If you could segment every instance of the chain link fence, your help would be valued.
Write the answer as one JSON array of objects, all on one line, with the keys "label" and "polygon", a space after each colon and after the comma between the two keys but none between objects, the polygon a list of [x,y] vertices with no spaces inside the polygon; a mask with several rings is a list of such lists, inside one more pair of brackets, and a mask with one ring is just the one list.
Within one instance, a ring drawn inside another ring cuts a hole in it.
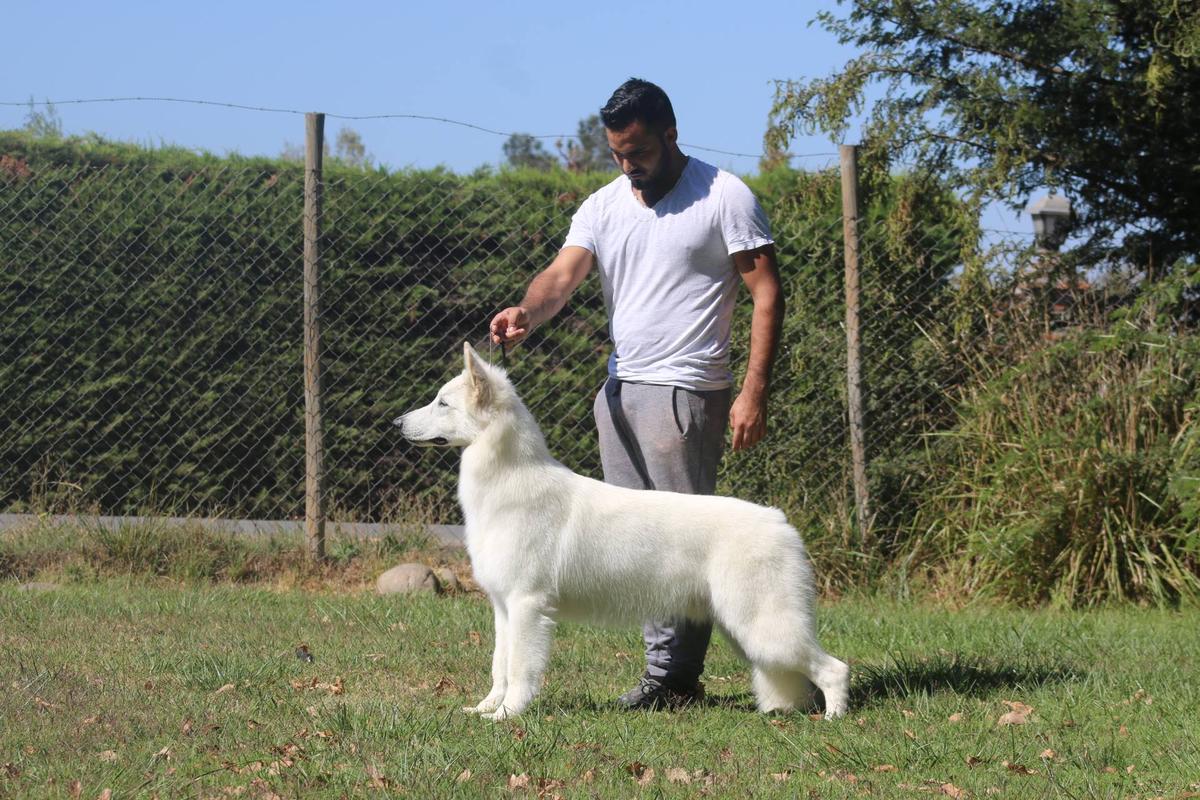
[{"label": "chain link fence", "polygon": [[[299,519],[304,515],[303,276],[303,168],[284,161],[164,154],[126,149],[98,152],[33,147],[27,139],[0,138],[0,436],[0,510]],[[519,299],[529,279],[553,259],[580,201],[612,176],[514,172],[462,176],[440,171],[384,173],[331,165],[326,168],[322,241],[322,316],[327,514],[338,521],[458,520],[453,495],[458,453],[406,448],[390,424],[395,415],[427,401],[439,385],[459,370],[462,340],[497,360],[484,335],[491,314]],[[756,449],[726,457],[720,491],[774,504],[832,530],[851,531],[854,505],[847,429],[844,259],[838,174],[829,170],[753,183],[774,224],[789,311],[773,387],[769,437]],[[918,438],[946,422],[960,363],[954,349],[958,294],[972,234],[919,193],[879,192],[880,204],[864,206],[860,229],[866,450],[881,500],[873,512],[881,523],[904,510],[905,459],[920,450]],[[583,473],[600,476],[590,405],[604,377],[608,346],[602,298],[594,276],[575,293],[567,309],[509,356],[510,372],[560,461]],[[735,354],[746,354],[750,303],[744,294],[735,325]]]}]

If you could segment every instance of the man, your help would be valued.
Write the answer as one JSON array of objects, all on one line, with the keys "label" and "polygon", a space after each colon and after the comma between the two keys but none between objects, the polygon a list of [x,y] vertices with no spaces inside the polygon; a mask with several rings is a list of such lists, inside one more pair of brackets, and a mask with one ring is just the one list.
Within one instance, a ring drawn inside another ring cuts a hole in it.
[{"label": "man", "polygon": [[[673,108],[663,90],[650,82],[632,78],[617,89],[601,112],[610,150],[623,175],[587,198],[576,213],[565,244],[550,266],[534,278],[520,304],[497,313],[489,325],[494,343],[517,342],[558,312],[594,265],[598,265],[614,344],[607,381],[594,402],[605,482],[626,487],[712,494],[728,422],[735,451],[752,447],[766,432],[768,383],[785,308],[766,215],[741,179],[681,153]],[[712,625],[674,619],[645,624],[647,668],[638,686],[619,699],[627,708],[679,707],[704,696],[700,679]],[[730,325],[740,277],[754,302],[747,372],[737,399],[731,401],[733,380],[729,365]]]}]

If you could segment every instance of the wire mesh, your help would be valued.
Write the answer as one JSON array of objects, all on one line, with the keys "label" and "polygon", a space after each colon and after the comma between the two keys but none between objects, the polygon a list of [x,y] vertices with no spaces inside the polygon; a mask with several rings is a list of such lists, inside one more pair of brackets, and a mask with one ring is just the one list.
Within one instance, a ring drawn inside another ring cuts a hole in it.
[{"label": "wire mesh", "polygon": [[[0,509],[15,511],[83,509],[111,514],[160,514],[295,519],[304,511],[302,264],[303,170],[294,163],[240,159],[42,160],[7,155],[0,172],[0,414],[6,434],[0,441]],[[520,172],[465,176],[439,171],[386,173],[334,167],[326,175],[322,245],[323,392],[328,510],[333,519],[384,521],[414,516],[454,522],[454,452],[415,450],[400,444],[390,420],[425,401],[459,368],[461,341],[495,357],[484,336],[492,314],[518,300],[530,278],[553,259],[578,205],[605,176],[532,177]],[[846,514],[852,506],[845,406],[845,332],[840,204],[832,193],[819,208],[787,191],[767,191],[762,198],[772,220],[789,310],[773,383],[769,436],[757,449],[726,457],[719,491],[783,507]],[[862,226],[863,340],[869,458],[913,451],[913,439],[945,422],[956,359],[945,350],[955,275],[962,272],[961,240],[867,218]],[[584,474],[601,474],[590,405],[604,377],[608,343],[603,302],[594,276],[575,293],[567,309],[511,355],[511,373],[558,459]],[[750,301],[742,296],[735,325],[734,355],[745,357]]]}]

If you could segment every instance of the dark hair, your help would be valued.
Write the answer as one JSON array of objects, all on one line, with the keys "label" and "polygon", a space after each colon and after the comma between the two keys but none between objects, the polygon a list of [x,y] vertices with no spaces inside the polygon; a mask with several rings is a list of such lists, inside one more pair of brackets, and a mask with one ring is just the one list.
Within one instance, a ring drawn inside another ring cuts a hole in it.
[{"label": "dark hair", "polygon": [[600,111],[601,120],[607,129],[615,131],[622,131],[635,121],[640,121],[648,127],[660,133],[677,124],[670,100],[664,91],[656,85],[641,79],[631,78],[619,87]]}]

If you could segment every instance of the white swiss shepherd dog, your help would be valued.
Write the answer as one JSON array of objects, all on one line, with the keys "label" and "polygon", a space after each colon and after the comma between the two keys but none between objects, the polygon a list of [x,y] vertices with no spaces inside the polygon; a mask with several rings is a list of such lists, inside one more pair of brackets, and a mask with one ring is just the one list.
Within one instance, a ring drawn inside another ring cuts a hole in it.
[{"label": "white swiss shepherd dog", "polygon": [[814,683],[824,694],[826,719],[843,715],[847,709],[849,666],[822,650],[815,635],[813,575],[800,536],[780,511],[731,498],[618,488],[571,472],[550,455],[541,432],[503,370],[484,361],[464,342],[465,371],[441,388],[432,403],[395,419],[404,437],[415,444],[463,447],[458,494],[465,517],[465,538],[475,577],[494,607],[495,633],[491,690],[479,704],[466,710],[497,721],[522,713],[540,689],[556,617],[619,624],[683,618],[714,621],[751,665],[758,710],[782,712],[809,706]]}]

